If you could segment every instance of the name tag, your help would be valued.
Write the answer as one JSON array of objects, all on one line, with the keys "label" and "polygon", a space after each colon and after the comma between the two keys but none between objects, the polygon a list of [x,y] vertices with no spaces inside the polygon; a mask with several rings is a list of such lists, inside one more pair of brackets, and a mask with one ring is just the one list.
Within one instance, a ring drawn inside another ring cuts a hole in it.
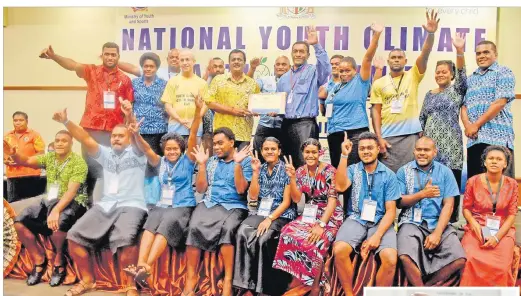
[{"label": "name tag", "polygon": [[363,205],[361,216],[361,219],[366,221],[373,222],[374,222],[375,218],[376,211],[377,207],[377,202],[372,200],[364,200]]},{"label": "name tag", "polygon": [[270,197],[266,198],[263,198],[261,201],[257,215],[266,217],[267,216],[270,214],[274,199]]},{"label": "name tag", "polygon": [[290,104],[292,103],[293,95],[293,91],[291,91],[288,96],[287,99],[287,103]]},{"label": "name tag", "polygon": [[51,184],[49,188],[49,190],[47,194],[47,200],[50,201],[51,201],[58,198],[59,190],[59,184]]},{"label": "name tag", "polygon": [[493,216],[487,215],[486,220],[486,225],[490,230],[491,234],[494,235],[499,231],[500,227],[500,217],[498,216]]},{"label": "name tag", "polygon": [[315,223],[317,219],[316,217],[318,210],[318,205],[310,204],[305,204],[304,210],[302,216],[302,221],[306,223]]},{"label": "name tag", "polygon": [[173,200],[175,192],[175,186],[173,185],[171,186],[163,185],[162,190],[161,198],[159,202],[160,206],[165,207],[172,206],[173,204]]},{"label": "name tag", "polygon": [[115,92],[109,91],[104,91],[103,94],[103,98],[104,108],[107,109],[115,109]]},{"label": "name tag", "polygon": [[397,100],[393,100],[391,103],[391,114],[401,114],[402,112],[403,104],[405,100],[406,99],[402,96]]},{"label": "name tag", "polygon": [[413,217],[414,221],[414,222],[418,222],[421,223],[422,221],[422,209],[420,208],[414,208],[414,215],[413,213],[414,219]]},{"label": "name tag", "polygon": [[118,180],[116,176],[114,176],[111,180],[109,184],[108,193],[111,194],[117,194],[118,192]]},{"label": "name tag", "polygon": [[333,104],[329,103],[330,104],[326,104],[326,112],[325,116],[328,118],[331,118],[332,117],[333,109]]}]

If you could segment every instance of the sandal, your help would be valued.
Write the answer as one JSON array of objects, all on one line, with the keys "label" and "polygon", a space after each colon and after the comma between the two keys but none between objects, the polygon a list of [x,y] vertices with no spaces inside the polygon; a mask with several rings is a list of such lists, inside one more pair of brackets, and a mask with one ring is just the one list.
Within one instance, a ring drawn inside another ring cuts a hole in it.
[{"label": "sandal", "polygon": [[[46,257],[45,256],[44,262],[40,264],[35,264],[31,273],[32,274],[29,274],[26,282],[28,286],[32,286],[38,284],[41,280],[46,270],[48,261]],[[41,270],[37,272],[37,268],[41,268]]]},{"label": "sandal", "polygon": [[67,291],[64,296],[76,296],[81,295],[88,292],[94,291],[96,288],[96,283],[88,284],[87,284],[82,281],[80,281],[80,282],[68,290]]},{"label": "sandal", "polygon": [[147,278],[151,275],[149,271],[147,271],[146,267],[142,266],[138,266],[140,267],[137,267],[137,271],[135,276],[134,279],[137,284],[144,288],[149,288],[149,285],[147,281]]}]

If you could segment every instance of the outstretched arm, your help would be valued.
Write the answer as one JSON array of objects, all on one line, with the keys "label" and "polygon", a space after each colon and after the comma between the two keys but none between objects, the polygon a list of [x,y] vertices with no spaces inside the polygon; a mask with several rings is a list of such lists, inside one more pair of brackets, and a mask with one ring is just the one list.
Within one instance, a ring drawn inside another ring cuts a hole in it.
[{"label": "outstretched arm", "polygon": [[141,76],[141,71],[140,67],[136,66],[136,65],[121,61],[119,61],[118,64],[119,69],[125,72],[133,75],[139,77]]},{"label": "outstretched arm", "polygon": [[438,13],[434,13],[434,10],[431,10],[430,17],[428,10],[426,13],[427,23],[426,25],[422,25],[424,29],[428,32],[428,35],[424,42],[420,56],[416,59],[416,65],[420,74],[425,73],[427,67],[428,59],[433,47],[434,41],[434,35],[437,30],[440,19],[438,19]]},{"label": "outstretched arm", "polygon": [[78,77],[82,78],[84,77],[85,65],[77,62],[69,58],[63,57],[54,53],[54,51],[51,45],[48,46],[50,47],[43,49],[40,55],[40,58],[49,59],[53,60],[63,68],[70,71],[75,71]]},{"label": "outstretched arm", "polygon": [[370,44],[363,59],[360,71],[360,75],[362,80],[366,81],[370,78],[371,72],[371,64],[377,48],[379,39],[384,27],[380,24],[374,23],[371,25],[371,29],[373,32],[373,36]]},{"label": "outstretched arm", "polygon": [[94,157],[98,155],[99,149],[99,145],[84,129],[68,119],[67,116],[67,110],[66,108],[61,111],[55,112],[53,116],[53,120],[63,124],[71,134],[73,138],[80,142],[87,150],[89,156]]}]

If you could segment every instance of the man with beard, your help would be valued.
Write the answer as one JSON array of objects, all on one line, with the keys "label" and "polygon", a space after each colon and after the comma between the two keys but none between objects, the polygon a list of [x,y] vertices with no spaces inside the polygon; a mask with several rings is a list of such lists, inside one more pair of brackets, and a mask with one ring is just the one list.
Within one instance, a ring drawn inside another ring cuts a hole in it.
[{"label": "man with beard", "polygon": [[359,137],[358,151],[361,162],[351,165],[347,168],[349,154],[352,148],[352,144],[345,134],[339,166],[337,171],[336,186],[337,191],[342,192],[352,186],[351,196],[347,209],[348,218],[343,223],[337,234],[333,249],[335,260],[335,266],[342,286],[347,296],[353,296],[352,284],[353,280],[353,266],[350,255],[354,251],[358,253],[365,259],[370,251],[374,250],[380,259],[381,264],[376,276],[376,286],[392,286],[397,262],[397,251],[396,232],[392,226],[396,215],[396,200],[400,198],[399,187],[396,176],[391,170],[378,160],[379,148],[377,136],[370,132],[364,132]]},{"label": "man with beard", "polygon": [[[84,146],[89,156],[103,167],[103,194],[100,200],[79,219],[69,231],[67,235],[70,255],[78,267],[80,282],[66,292],[65,296],[79,295],[96,289],[96,279],[94,275],[92,252],[100,249],[109,248],[114,255],[117,251],[120,266],[126,266],[137,263],[138,252],[137,239],[147,215],[147,209],[144,197],[144,181],[147,158],[135,143],[134,137],[131,137],[127,126],[119,124],[113,128],[110,139],[111,147],[106,147],[99,144],[82,128],[68,119],[66,109],[54,114],[53,119],[64,125],[74,138]],[[132,275],[126,277],[126,295],[138,295]],[[132,107],[122,103],[125,114],[130,117]]]},{"label": "man with beard", "polygon": [[259,87],[255,81],[244,73],[244,69],[246,58],[245,53],[238,49],[233,49],[229,55],[230,73],[216,76],[211,82],[207,96],[205,98],[209,108],[215,112],[213,125],[214,129],[222,127],[227,127],[231,129],[236,137],[235,142],[236,147],[241,148],[248,144],[252,136],[253,120],[253,113],[248,110],[249,96],[252,94],[259,93]]},{"label": "man with beard", "polygon": [[33,271],[28,275],[27,284],[32,285],[39,283],[46,270],[47,262],[45,251],[37,242],[37,235],[41,234],[50,237],[56,253],[52,266],[54,267],[49,283],[53,287],[61,284],[65,278],[66,272],[63,250],[67,232],[80,217],[85,213],[87,204],[88,198],[82,191],[80,186],[84,183],[87,173],[87,165],[81,157],[72,151],[72,137],[69,132],[62,130],[55,135],[55,151],[40,155],[27,155],[16,147],[12,146],[4,140],[4,151],[9,154],[17,164],[35,169],[44,168],[47,173],[47,194],[39,204],[26,208],[16,217],[14,225],[20,239],[27,250],[34,265]]},{"label": "man with beard", "polygon": [[[282,118],[275,113],[269,113],[260,117],[254,139],[254,148],[259,152],[259,160],[264,164],[264,160],[261,154],[261,149],[265,138],[270,137],[274,137],[280,140],[280,129],[282,122]],[[256,80],[262,93],[275,93],[277,84],[281,76],[290,70],[290,62],[287,56],[280,56],[275,60],[274,69],[274,74],[276,75],[262,77]],[[249,75],[253,75],[257,67],[260,63],[260,58],[255,58],[250,61],[250,66]]]},{"label": "man with beard", "polygon": [[403,209],[399,215],[398,246],[398,253],[409,283],[413,286],[431,286],[439,282],[443,282],[465,266],[465,252],[457,236],[454,228],[448,224],[451,216],[454,203],[454,197],[459,195],[459,189],[455,178],[450,168],[434,160],[437,153],[436,145],[433,139],[426,137],[422,137],[415,144],[414,155],[415,159],[398,170],[397,174],[402,198],[398,200],[398,207]]},{"label": "man with beard", "polygon": [[[65,69],[71,71],[75,71],[76,75],[86,81],[88,87],[86,96],[85,109],[80,124],[91,137],[98,143],[106,147],[110,146],[110,138],[111,132],[115,126],[124,122],[124,115],[120,109],[120,98],[133,103],[134,97],[132,84],[129,77],[119,70],[118,65],[120,55],[118,44],[111,42],[107,42],[102,47],[102,65],[84,64],[79,63],[71,59],[55,54],[52,45],[42,51],[39,58],[51,59]],[[103,178],[103,170],[98,163],[87,157],[87,153],[82,145],[82,153],[87,162],[89,168],[88,172],[87,181],[90,196],[97,178]]]},{"label": "man with beard", "polygon": [[401,49],[394,49],[390,51],[388,59],[389,74],[375,81],[372,88],[370,101],[372,105],[371,112],[373,127],[378,138],[382,156],[381,161],[394,172],[414,158],[411,152],[414,148],[414,144],[422,130],[419,118],[418,89],[419,84],[423,78],[426,70],[429,56],[433,46],[435,33],[438,28],[439,20],[433,10],[430,14],[426,11],[427,24],[422,26],[428,33],[425,39],[422,50],[413,67],[407,71],[403,70],[407,62],[405,52]]},{"label": "man with beard", "polygon": [[[174,48],[169,51],[166,59],[168,67],[162,67],[158,69],[156,75],[160,78],[167,81],[172,78],[180,74],[180,51]],[[143,68],[136,65],[121,61],[119,61],[118,64],[120,70],[133,75],[139,77],[143,76]]]},{"label": "man with beard", "polygon": [[[326,82],[328,77],[331,73],[331,66],[326,52],[318,42],[318,37],[316,29],[312,26],[307,28],[308,37],[306,41],[298,41],[293,44],[292,49],[293,68],[281,77],[277,84],[277,92],[286,92],[287,96],[286,101],[286,111],[281,128],[281,138],[283,150],[285,155],[291,155],[294,162],[294,166],[298,168],[304,164],[303,156],[300,150],[302,143],[310,138],[318,139],[319,134],[319,130],[316,118],[318,116],[319,108],[318,88]],[[307,63],[310,53],[309,48],[311,44],[314,48],[317,61],[317,65],[312,65]]]},{"label": "man with beard", "polygon": [[341,55],[335,55],[330,58],[331,70],[331,75],[327,83],[319,87],[320,110],[320,113],[325,117],[325,100],[327,99],[328,95],[338,83],[342,82],[339,75],[339,67],[340,63],[345,57]]},{"label": "man with beard", "polygon": [[214,57],[214,58],[210,60],[205,73],[202,78],[207,81],[208,84],[210,84],[214,77],[218,75],[226,73],[225,72],[225,64],[224,60],[219,57]]}]

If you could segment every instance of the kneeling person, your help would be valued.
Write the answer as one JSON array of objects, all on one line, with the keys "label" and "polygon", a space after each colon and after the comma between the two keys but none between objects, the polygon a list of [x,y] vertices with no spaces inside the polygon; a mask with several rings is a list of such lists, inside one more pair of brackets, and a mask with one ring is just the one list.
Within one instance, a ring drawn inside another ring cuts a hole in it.
[{"label": "kneeling person", "polygon": [[454,203],[454,197],[460,194],[458,186],[451,169],[438,162],[433,161],[437,153],[435,141],[428,137],[421,137],[416,143],[414,153],[415,160],[410,162],[398,170],[397,175],[402,196],[397,205],[403,209],[399,218],[398,245],[398,253],[408,280],[414,286],[432,285],[445,281],[456,272],[463,268],[466,260],[465,253],[453,227],[448,225]]},{"label": "kneeling person", "polygon": [[58,286],[65,280],[66,268],[63,256],[63,249],[67,232],[86,211],[87,197],[80,188],[84,189],[81,185],[85,182],[87,173],[87,165],[83,158],[72,151],[72,136],[68,131],[62,130],[55,135],[55,152],[29,157],[21,153],[4,141],[4,151],[10,154],[14,161],[22,166],[37,168],[43,168],[47,170],[47,194],[38,205],[28,207],[16,217],[14,226],[20,239],[28,252],[35,267],[27,280],[27,285],[34,285],[40,282],[47,266],[47,260],[45,252],[37,242],[37,235],[41,234],[50,237],[56,251],[56,256],[53,263],[54,268],[49,285]]}]

